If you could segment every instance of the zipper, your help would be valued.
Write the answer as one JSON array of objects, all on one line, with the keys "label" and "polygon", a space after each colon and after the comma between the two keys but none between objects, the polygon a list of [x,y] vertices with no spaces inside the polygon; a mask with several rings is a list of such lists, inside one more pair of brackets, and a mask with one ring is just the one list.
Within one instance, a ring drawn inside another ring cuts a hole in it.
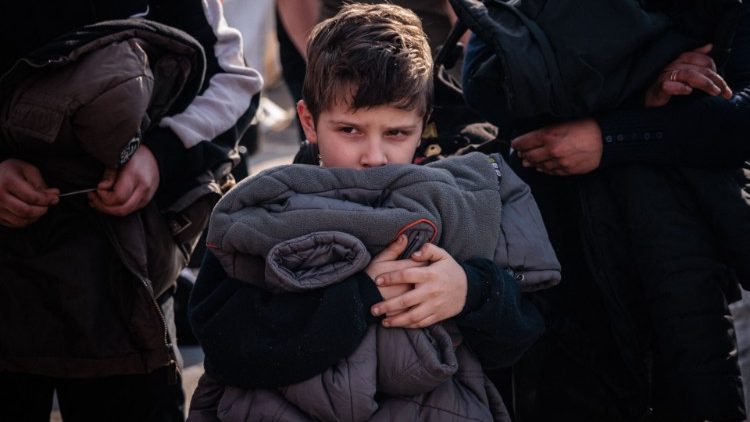
[{"label": "zipper", "polygon": [[[164,334],[163,341],[169,358],[167,365],[170,369],[168,375],[171,386],[176,384],[179,377],[180,369],[177,363],[176,355],[173,348],[173,343],[170,341],[167,321],[161,308],[156,300],[153,296],[153,288],[148,280],[140,275],[140,273],[134,269],[128,259],[121,259],[122,263],[131,274],[135,276],[146,290],[150,298],[150,302],[160,319]],[[112,232],[107,222],[100,218],[100,222],[104,225],[105,232],[113,243],[116,249],[121,251],[123,249],[119,241]]]}]

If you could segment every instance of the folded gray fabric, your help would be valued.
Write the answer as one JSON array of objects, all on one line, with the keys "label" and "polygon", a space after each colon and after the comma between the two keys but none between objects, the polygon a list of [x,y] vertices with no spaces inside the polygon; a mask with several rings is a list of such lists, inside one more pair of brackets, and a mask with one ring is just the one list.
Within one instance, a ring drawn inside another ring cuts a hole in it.
[{"label": "folded gray fabric", "polygon": [[365,170],[296,165],[276,167],[240,183],[221,199],[213,211],[207,242],[230,276],[260,284],[266,289],[293,291],[299,289],[318,288],[366,268],[370,255],[375,255],[404,232],[409,239],[409,253],[428,240],[444,248],[458,261],[476,257],[491,259],[514,272],[523,291],[537,290],[556,284],[560,279],[560,267],[550,243],[538,209],[527,185],[516,176],[499,155],[472,154],[433,162],[426,166],[406,165],[391,165]]}]

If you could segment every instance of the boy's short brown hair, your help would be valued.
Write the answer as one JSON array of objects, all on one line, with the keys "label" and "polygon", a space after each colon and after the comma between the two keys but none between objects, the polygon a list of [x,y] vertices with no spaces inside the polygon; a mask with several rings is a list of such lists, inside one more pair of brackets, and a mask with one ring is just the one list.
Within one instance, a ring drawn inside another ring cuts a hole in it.
[{"label": "boy's short brown hair", "polygon": [[308,62],[303,88],[303,98],[314,119],[318,118],[321,112],[338,103],[348,104],[353,110],[384,105],[393,105],[406,110],[416,109],[426,118],[431,109],[433,93],[433,65],[430,49],[419,18],[410,10],[390,4],[355,4],[345,5],[337,15],[321,22],[313,30],[308,41],[307,52]]}]

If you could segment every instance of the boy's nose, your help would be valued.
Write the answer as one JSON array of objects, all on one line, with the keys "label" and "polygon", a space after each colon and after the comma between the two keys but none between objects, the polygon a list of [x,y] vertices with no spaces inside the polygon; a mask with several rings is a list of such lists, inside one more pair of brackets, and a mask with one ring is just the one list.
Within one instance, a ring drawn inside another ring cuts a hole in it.
[{"label": "boy's nose", "polygon": [[385,153],[382,147],[382,140],[378,139],[369,142],[367,149],[361,157],[360,164],[364,167],[373,167],[382,166],[387,164],[387,158]]}]

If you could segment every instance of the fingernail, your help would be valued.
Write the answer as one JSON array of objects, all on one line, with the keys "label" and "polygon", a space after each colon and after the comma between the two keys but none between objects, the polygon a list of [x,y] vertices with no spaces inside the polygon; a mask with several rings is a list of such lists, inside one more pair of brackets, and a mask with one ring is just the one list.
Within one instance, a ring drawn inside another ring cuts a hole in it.
[{"label": "fingernail", "polygon": [[423,253],[419,250],[417,251],[415,251],[412,255],[412,256],[417,257],[421,256],[422,254]]},{"label": "fingernail", "polygon": [[384,282],[383,278],[381,277],[377,277],[375,281],[376,285],[381,286]]},{"label": "fingernail", "polygon": [[391,323],[387,320],[384,320],[382,324],[383,324],[384,327],[390,327]]},{"label": "fingernail", "polygon": [[530,165],[530,163],[528,161],[524,160],[522,162],[522,166],[525,167],[529,167]]},{"label": "fingernail", "polygon": [[373,307],[371,311],[374,316],[379,316],[380,314],[380,312],[379,308],[375,307]]}]

